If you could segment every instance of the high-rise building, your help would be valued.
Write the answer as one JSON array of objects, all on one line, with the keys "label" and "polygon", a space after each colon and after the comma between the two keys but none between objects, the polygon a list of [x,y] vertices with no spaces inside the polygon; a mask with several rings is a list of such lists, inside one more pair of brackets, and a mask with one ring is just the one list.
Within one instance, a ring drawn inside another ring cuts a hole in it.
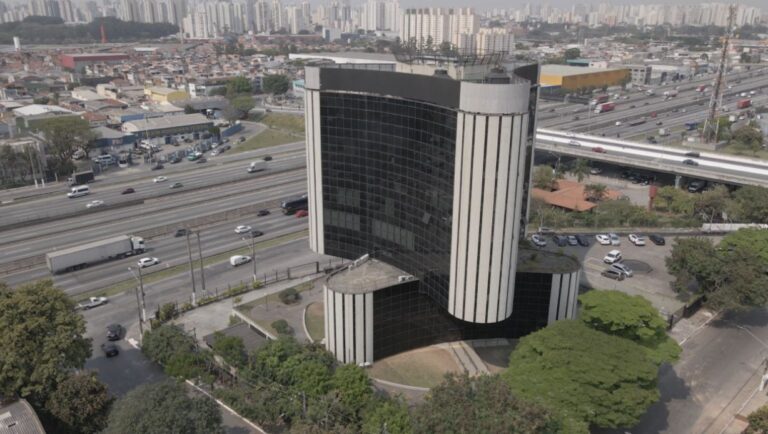
[{"label": "high-rise building", "polygon": [[[580,264],[574,258],[519,249],[518,243],[525,233],[538,85],[538,65],[524,65],[504,71],[489,59],[472,65],[446,62],[438,66],[422,63],[387,65],[342,65],[306,68],[305,93],[310,247],[317,252],[355,260],[351,266],[330,275],[324,285],[326,347],[343,363],[364,363],[419,346],[451,340],[522,336],[559,319],[575,316]],[[288,211],[292,202],[283,204]]]},{"label": "high-rise building", "polygon": [[475,34],[479,29],[479,17],[475,15],[472,9],[466,8],[451,9],[445,8],[425,8],[421,9],[405,9],[401,15],[399,32],[401,41],[405,43],[411,42],[420,47],[431,45],[436,46],[446,42],[454,45],[458,45],[460,34]]},{"label": "high-rise building", "polygon": [[308,29],[308,24],[303,14],[303,8],[300,6],[289,6],[285,8],[287,29],[290,34],[297,34],[299,31]]}]

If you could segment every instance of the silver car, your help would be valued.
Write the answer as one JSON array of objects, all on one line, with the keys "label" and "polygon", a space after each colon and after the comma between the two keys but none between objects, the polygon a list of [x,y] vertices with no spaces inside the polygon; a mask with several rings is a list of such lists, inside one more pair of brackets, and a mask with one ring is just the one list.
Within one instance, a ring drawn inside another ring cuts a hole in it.
[{"label": "silver car", "polygon": [[610,269],[614,270],[623,274],[624,276],[629,277],[633,277],[633,272],[629,267],[622,263],[614,262],[616,263],[611,264]]}]

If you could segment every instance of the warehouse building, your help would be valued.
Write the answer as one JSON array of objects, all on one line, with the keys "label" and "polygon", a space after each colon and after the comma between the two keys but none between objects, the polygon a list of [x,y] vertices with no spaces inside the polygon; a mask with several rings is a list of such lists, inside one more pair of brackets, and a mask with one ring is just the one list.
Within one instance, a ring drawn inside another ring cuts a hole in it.
[{"label": "warehouse building", "polygon": [[181,115],[143,119],[124,123],[122,129],[124,132],[136,135],[139,139],[148,141],[154,144],[169,144],[176,140],[190,138],[196,138],[202,133],[208,131],[213,125],[213,121],[200,114],[187,114]]},{"label": "warehouse building", "polygon": [[80,54],[62,54],[59,56],[59,60],[62,67],[68,68],[77,72],[82,72],[86,66],[92,65],[97,63],[114,64],[119,63],[130,58],[126,53],[82,53]]},{"label": "warehouse building", "polygon": [[601,68],[583,67],[560,65],[543,65],[540,80],[542,86],[554,86],[559,87],[565,90],[572,91],[589,88],[600,88],[606,86],[614,86],[623,84],[632,78],[629,70],[625,68]]}]

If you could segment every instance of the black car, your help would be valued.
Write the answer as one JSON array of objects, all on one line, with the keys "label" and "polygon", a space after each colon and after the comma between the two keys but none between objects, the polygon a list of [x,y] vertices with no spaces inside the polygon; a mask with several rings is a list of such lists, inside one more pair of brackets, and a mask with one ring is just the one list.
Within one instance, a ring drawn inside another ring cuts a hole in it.
[{"label": "black car", "polygon": [[580,246],[586,247],[590,246],[590,244],[589,240],[586,236],[582,235],[576,235],[576,237],[577,241]]},{"label": "black car", "polygon": [[179,228],[181,229],[177,229],[174,236],[176,237],[180,237],[185,236],[188,234],[188,230],[184,228]]},{"label": "black car", "polygon": [[111,324],[107,326],[107,340],[112,341],[120,340],[123,335],[124,331],[123,327],[119,324]]},{"label": "black car", "polygon": [[251,233],[252,237],[258,237],[263,235],[265,234],[261,231],[257,230],[252,230]]},{"label": "black car", "polygon": [[698,158],[700,157],[700,153],[698,152],[688,152],[684,154],[686,155],[685,156]]},{"label": "black car", "polygon": [[135,193],[135,190],[132,188],[128,188],[124,190],[123,190],[121,194],[130,194]]},{"label": "black car", "polygon": [[562,235],[554,235],[552,239],[556,245],[560,247],[564,247],[567,246],[567,237]]},{"label": "black car", "polygon": [[617,270],[609,268],[609,269],[602,270],[601,275],[608,278],[620,281],[624,280],[625,277],[623,273]]},{"label": "black car", "polygon": [[160,170],[164,168],[163,164],[159,163],[153,166],[152,166],[151,170]]},{"label": "black car", "polygon": [[267,155],[262,158],[264,162],[265,161],[270,161],[272,160],[272,156],[271,155]]},{"label": "black car", "polygon": [[665,245],[665,239],[663,236],[656,234],[651,234],[649,235],[648,236],[649,240],[655,244],[656,245]]},{"label": "black car", "polygon": [[700,164],[696,161],[691,159],[687,159],[682,161],[683,164],[693,166],[697,166]]},{"label": "black car", "polygon": [[196,159],[196,164],[200,164],[208,162],[206,161],[208,160],[204,157],[202,157],[197,160]]},{"label": "black car", "polygon": [[118,347],[114,344],[110,343],[105,343],[101,345],[101,348],[107,358],[112,357],[119,355],[119,351]]},{"label": "black car", "polygon": [[267,209],[262,209],[257,212],[257,216],[266,216],[270,214],[270,211]]}]

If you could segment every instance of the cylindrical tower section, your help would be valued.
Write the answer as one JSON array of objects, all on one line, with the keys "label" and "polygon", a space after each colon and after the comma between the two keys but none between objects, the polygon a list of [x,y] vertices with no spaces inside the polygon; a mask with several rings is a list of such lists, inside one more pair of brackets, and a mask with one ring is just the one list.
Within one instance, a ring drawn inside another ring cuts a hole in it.
[{"label": "cylindrical tower section", "polygon": [[373,300],[374,294],[370,292],[352,292],[344,290],[335,290],[333,286],[326,283],[323,290],[324,294],[325,320],[325,343],[326,349],[335,355],[339,362],[360,364],[373,362]]},{"label": "cylindrical tower section", "polygon": [[531,85],[529,81],[520,80],[516,83],[494,84],[462,82],[460,103],[457,124],[454,179],[452,243],[448,311],[457,318],[473,323],[492,323],[502,321],[511,315],[513,306],[518,237],[521,227],[521,212],[524,200],[523,189],[526,182],[526,163],[530,158],[527,148],[530,139],[529,120],[529,100]]}]

